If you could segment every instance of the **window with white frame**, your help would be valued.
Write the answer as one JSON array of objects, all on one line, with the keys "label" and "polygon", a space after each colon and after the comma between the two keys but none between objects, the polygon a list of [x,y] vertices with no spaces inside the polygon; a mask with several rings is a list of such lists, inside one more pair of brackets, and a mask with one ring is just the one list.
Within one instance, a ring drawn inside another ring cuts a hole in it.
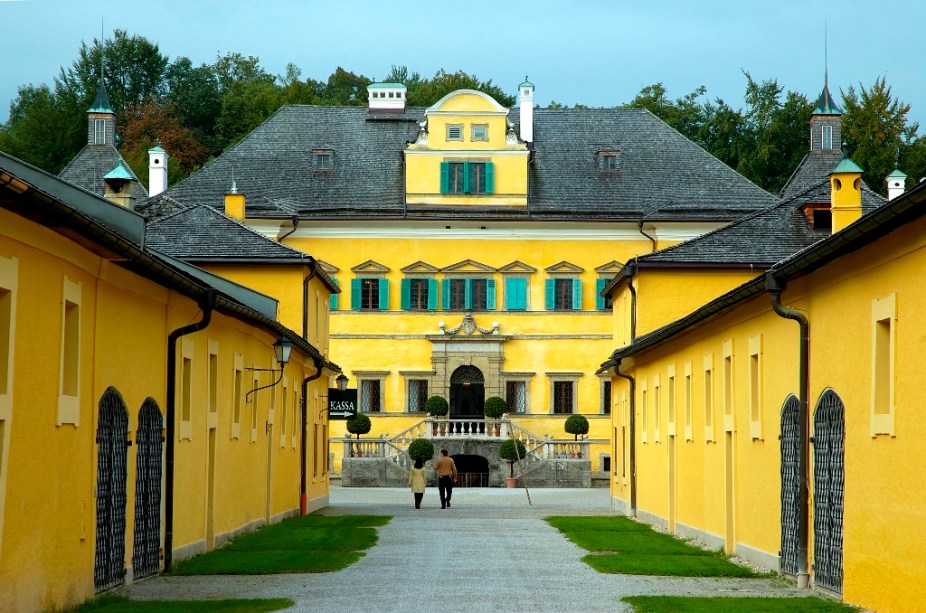
[{"label": "window with white frame", "polygon": [[436,310],[438,303],[438,284],[437,280],[433,278],[415,277],[408,277],[401,280],[401,308],[404,310],[423,311],[430,310]]},{"label": "window with white frame", "polygon": [[883,434],[895,436],[895,388],[894,383],[896,363],[896,296],[892,294],[886,297],[872,301],[872,338],[871,375],[872,384],[870,418],[870,433],[872,437]]},{"label": "window with white frame", "polygon": [[750,385],[750,435],[752,439],[762,439],[762,394],[761,390],[762,382],[762,350],[761,335],[749,338],[749,356],[750,371],[749,375]]},{"label": "window with white frame", "polygon": [[463,124],[446,124],[446,137],[447,141],[463,141]]},{"label": "window with white frame", "polygon": [[646,379],[640,382],[640,396],[641,400],[640,405],[641,427],[641,439],[644,444],[648,443],[649,437],[649,422],[648,418],[649,412],[649,396]]},{"label": "window with white frame", "polygon": [[106,144],[106,119],[94,119],[94,144],[100,145],[101,144]]},{"label": "window with white frame", "polygon": [[290,396],[289,393],[289,378],[284,375],[282,383],[281,400],[280,404],[281,410],[281,424],[279,444],[280,448],[285,448],[287,437],[287,424],[288,420]]},{"label": "window with white frame", "polygon": [[383,380],[379,378],[362,378],[358,377],[359,411],[363,413],[377,413],[382,412],[384,407],[383,396]]},{"label": "window with white frame", "polygon": [[676,368],[674,363],[667,366],[667,402],[668,422],[667,435],[672,436],[676,436],[676,416],[677,412],[676,395]]},{"label": "window with white frame", "polygon": [[821,148],[824,150],[833,150],[833,127],[828,125],[822,126],[821,139]]},{"label": "window with white frame", "polygon": [[413,413],[424,412],[426,403],[428,396],[428,379],[407,379],[407,399],[406,401],[407,411]]},{"label": "window with white frame", "polygon": [[577,382],[578,376],[565,376],[561,374],[551,376],[551,383],[550,388],[551,394],[550,405],[552,414],[572,414],[576,412],[577,402]]},{"label": "window with white frame", "polygon": [[442,281],[442,310],[494,310],[496,301],[496,289],[495,280],[491,278],[447,278]]},{"label": "window with white frame", "polygon": [[506,380],[505,385],[505,398],[509,413],[525,414],[528,410],[528,388],[527,381],[521,380]]},{"label": "window with white frame", "polygon": [[685,440],[689,441],[693,440],[693,405],[692,372],[692,363],[689,361],[684,363],[684,407],[685,411],[684,432]]},{"label": "window with white frame", "polygon": [[704,432],[706,441],[714,441],[713,412],[713,354],[706,354],[704,357],[703,367],[704,417]]},{"label": "window with white frame", "polygon": [[2,547],[5,502],[7,487],[8,458],[10,446],[13,393],[14,344],[15,336],[16,307],[18,290],[18,259],[14,257],[6,258],[0,256],[0,547]]},{"label": "window with white frame", "polygon": [[471,124],[471,141],[489,141],[488,130],[488,124]]},{"label": "window with white frame", "polygon": [[195,345],[191,338],[182,338],[181,343],[181,354],[179,380],[179,392],[180,396],[178,404],[180,409],[179,436],[180,440],[190,440],[192,436],[192,401],[193,361]]},{"label": "window with white frame", "polygon": [[547,310],[581,310],[582,306],[582,287],[581,280],[576,277],[569,277],[567,278],[552,278],[546,280],[545,289],[545,301]]},{"label": "window with white frame", "polygon": [[724,422],[724,430],[730,433],[733,429],[734,415],[734,380],[733,357],[733,343],[732,338],[724,341],[722,345],[723,365],[723,400]]},{"label": "window with white frame", "polygon": [[79,425],[80,407],[80,389],[81,313],[82,295],[81,284],[64,277],[61,323],[60,375],[59,380],[57,425],[68,424]]},{"label": "window with white frame", "polygon": [[234,440],[240,437],[240,427],[242,403],[244,402],[244,394],[243,390],[244,382],[244,375],[243,356],[235,352],[234,357],[233,388],[232,393],[233,401],[232,422],[231,426],[232,430],[231,435]]},{"label": "window with white frame", "polygon": [[661,442],[661,383],[659,375],[655,375],[653,381],[653,420],[654,442]]}]

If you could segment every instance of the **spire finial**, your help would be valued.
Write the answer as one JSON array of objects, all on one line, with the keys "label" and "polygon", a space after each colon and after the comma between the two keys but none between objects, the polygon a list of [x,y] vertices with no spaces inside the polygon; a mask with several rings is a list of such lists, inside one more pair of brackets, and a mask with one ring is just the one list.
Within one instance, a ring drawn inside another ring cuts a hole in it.
[{"label": "spire finial", "polygon": [[825,77],[825,88],[828,89],[828,22],[825,21],[825,39],[824,43]]}]

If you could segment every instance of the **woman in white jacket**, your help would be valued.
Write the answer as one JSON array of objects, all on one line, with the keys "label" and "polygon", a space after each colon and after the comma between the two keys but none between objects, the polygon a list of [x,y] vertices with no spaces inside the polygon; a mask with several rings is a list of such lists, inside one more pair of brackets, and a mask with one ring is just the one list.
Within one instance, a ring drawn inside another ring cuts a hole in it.
[{"label": "woman in white jacket", "polygon": [[426,486],[427,477],[423,462],[420,458],[415,460],[414,466],[410,471],[408,483],[414,495],[415,508],[419,510]]}]

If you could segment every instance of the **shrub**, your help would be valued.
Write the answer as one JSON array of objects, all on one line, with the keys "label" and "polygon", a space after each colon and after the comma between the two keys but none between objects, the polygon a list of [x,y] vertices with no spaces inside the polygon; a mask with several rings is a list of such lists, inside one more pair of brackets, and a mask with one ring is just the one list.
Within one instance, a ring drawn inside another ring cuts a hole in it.
[{"label": "shrub", "polygon": [[499,449],[499,454],[502,459],[509,462],[510,474],[513,478],[513,463],[519,459],[524,459],[526,455],[526,448],[523,442],[513,438],[509,438],[502,443]]},{"label": "shrub", "polygon": [[425,403],[425,409],[428,414],[434,416],[442,416],[447,415],[449,408],[447,401],[443,397],[437,396],[430,396]]},{"label": "shrub", "polygon": [[433,458],[434,454],[434,447],[431,441],[427,439],[419,438],[409,444],[408,453],[412,460],[420,459],[424,462]]},{"label": "shrub", "polygon": [[570,416],[566,421],[564,425],[565,432],[575,434],[575,439],[576,441],[579,434],[587,434],[589,430],[589,423],[586,417],[576,414]]},{"label": "shrub", "polygon": [[489,418],[496,419],[500,418],[507,410],[507,403],[502,397],[494,396],[485,400],[484,407],[484,415]]},{"label": "shrub", "polygon": [[357,413],[347,421],[346,426],[347,430],[352,434],[356,434],[359,440],[360,435],[368,433],[371,429],[371,419],[365,414],[361,413]]}]

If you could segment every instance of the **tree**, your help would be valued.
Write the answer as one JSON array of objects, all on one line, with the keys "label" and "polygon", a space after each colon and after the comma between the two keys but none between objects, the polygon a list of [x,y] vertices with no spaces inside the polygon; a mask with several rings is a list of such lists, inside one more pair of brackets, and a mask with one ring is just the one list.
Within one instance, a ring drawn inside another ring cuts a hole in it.
[{"label": "tree", "polygon": [[222,151],[215,146],[214,134],[216,121],[221,109],[221,101],[218,78],[213,66],[203,64],[195,68],[187,57],[179,57],[167,67],[165,74],[166,94],[165,99],[172,105],[178,120],[182,126],[193,131],[197,140],[206,145],[211,155],[218,155]]},{"label": "tree", "polygon": [[502,443],[499,449],[499,454],[500,458],[509,462],[510,470],[510,477],[513,477],[513,463],[524,459],[526,455],[526,448],[523,442],[519,439],[509,438]]},{"label": "tree", "polygon": [[[76,109],[68,106],[45,85],[36,86],[28,85],[19,87],[17,98],[10,104],[10,117],[3,131],[3,140],[0,149],[29,163],[53,173],[58,173],[74,156],[86,142],[86,119],[84,113],[75,114]],[[81,119],[80,123],[75,122],[75,116]]]},{"label": "tree", "polygon": [[460,89],[473,89],[491,95],[501,106],[512,107],[515,103],[515,97],[506,93],[490,81],[481,81],[474,75],[468,74],[461,70],[449,74],[444,69],[440,69],[431,80],[423,80],[413,88],[408,86],[408,105],[413,106],[431,106],[450,92]]},{"label": "tree", "polygon": [[842,93],[844,108],[842,134],[852,158],[864,171],[863,178],[870,187],[882,194],[886,192],[884,180],[897,166],[901,151],[913,142],[919,127],[917,123],[908,124],[907,115],[910,110],[910,105],[895,99],[883,75],[869,89],[860,84],[857,92],[853,86]]},{"label": "tree", "polygon": [[429,439],[419,438],[412,441],[408,448],[408,455],[412,460],[416,460],[420,459],[423,462],[427,461],[433,458],[434,452],[434,445]]},{"label": "tree", "polygon": [[485,416],[491,419],[499,419],[507,410],[507,403],[503,398],[496,396],[485,399],[483,412]]},{"label": "tree", "polygon": [[357,75],[352,72],[346,71],[339,66],[329,77],[322,93],[323,104],[335,106],[361,106],[367,104],[368,99],[367,86],[373,81],[362,75]]},{"label": "tree", "polygon": [[589,429],[589,423],[586,417],[578,414],[574,414],[567,418],[564,427],[565,432],[574,434],[575,440],[577,440],[579,434],[583,435],[588,433]]},{"label": "tree", "polygon": [[168,168],[168,184],[172,185],[189,175],[195,169],[205,163],[208,158],[207,148],[197,139],[195,133],[182,125],[172,103],[158,104],[151,101],[127,108],[123,113],[123,137],[122,154],[137,176],[147,184],[148,150],[159,143],[170,154],[170,161]]},{"label": "tree", "polygon": [[371,429],[371,420],[365,413],[356,413],[353,417],[347,420],[346,425],[347,431],[352,434],[356,434],[359,441],[359,439],[361,434],[367,434]]}]

